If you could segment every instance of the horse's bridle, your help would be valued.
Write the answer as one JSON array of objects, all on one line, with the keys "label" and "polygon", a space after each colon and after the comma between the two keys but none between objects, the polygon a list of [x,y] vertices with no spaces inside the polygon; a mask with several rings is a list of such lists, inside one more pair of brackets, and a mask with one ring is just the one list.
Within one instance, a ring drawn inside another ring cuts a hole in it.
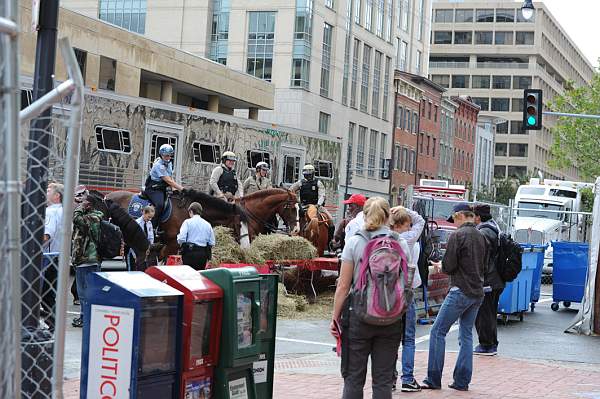
[{"label": "horse's bridle", "polygon": [[[245,207],[244,208],[249,217],[256,222],[263,225],[272,231],[280,231],[279,226],[273,225],[269,221],[263,220],[251,212],[248,208],[244,206],[244,200],[243,196],[240,200],[240,204]],[[283,205],[283,210],[294,208],[294,210],[297,203],[291,196],[291,192],[286,189],[288,197],[286,201]],[[290,231],[294,228],[291,226],[287,226],[287,223],[283,217],[281,218],[284,219],[284,222]],[[296,213],[296,225],[299,221],[297,212]]]}]

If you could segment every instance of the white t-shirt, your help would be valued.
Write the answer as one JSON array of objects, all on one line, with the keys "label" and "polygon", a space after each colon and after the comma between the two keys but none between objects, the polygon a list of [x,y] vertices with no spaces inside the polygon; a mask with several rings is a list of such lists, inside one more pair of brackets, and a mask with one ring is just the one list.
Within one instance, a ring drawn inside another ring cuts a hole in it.
[{"label": "white t-shirt", "polygon": [[363,210],[356,215],[354,219],[353,219],[346,225],[345,230],[345,239],[346,241],[351,237],[358,231],[362,229],[364,225],[364,215]]},{"label": "white t-shirt", "polygon": [[63,209],[62,204],[52,204],[47,207],[46,210],[44,234],[49,236],[49,240],[43,244],[43,252],[46,253],[60,252],[61,240],[61,233],[60,235],[62,225]]}]

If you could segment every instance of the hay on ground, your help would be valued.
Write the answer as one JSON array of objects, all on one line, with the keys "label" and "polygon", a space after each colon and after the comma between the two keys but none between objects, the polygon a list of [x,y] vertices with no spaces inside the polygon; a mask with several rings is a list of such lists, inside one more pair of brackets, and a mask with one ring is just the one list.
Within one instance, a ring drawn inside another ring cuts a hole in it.
[{"label": "hay on ground", "polygon": [[249,249],[247,252],[258,255],[264,259],[277,261],[288,260],[296,260],[311,259],[317,257],[317,250],[310,242],[302,237],[296,236],[290,236],[278,234],[272,234],[268,235],[260,235],[253,240]]},{"label": "hay on ground", "polygon": [[231,229],[223,226],[216,226],[214,229],[216,243],[212,251],[211,265],[218,265],[222,263],[244,263],[244,253],[241,247],[234,239]]}]

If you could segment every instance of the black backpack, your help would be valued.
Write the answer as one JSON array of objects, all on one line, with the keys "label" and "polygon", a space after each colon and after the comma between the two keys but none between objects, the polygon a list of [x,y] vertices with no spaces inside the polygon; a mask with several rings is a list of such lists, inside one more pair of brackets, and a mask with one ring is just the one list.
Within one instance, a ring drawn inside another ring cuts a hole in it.
[{"label": "black backpack", "polygon": [[498,256],[496,262],[497,271],[504,282],[511,282],[515,279],[522,269],[522,260],[523,248],[507,234],[501,233],[499,237]]},{"label": "black backpack", "polygon": [[100,238],[97,247],[98,255],[103,259],[111,259],[120,255],[122,242],[122,233],[119,227],[103,219],[100,223]]}]

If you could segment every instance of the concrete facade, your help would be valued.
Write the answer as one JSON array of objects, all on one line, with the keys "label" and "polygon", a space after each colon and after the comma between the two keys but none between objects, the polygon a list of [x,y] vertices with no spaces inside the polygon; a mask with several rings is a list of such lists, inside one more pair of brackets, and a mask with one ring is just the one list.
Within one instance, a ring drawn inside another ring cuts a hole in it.
[{"label": "concrete facade", "polygon": [[494,158],[494,141],[496,133],[496,125],[504,121],[497,118],[492,115],[488,114],[479,113],[477,123],[477,127],[476,142],[474,158],[473,183],[473,193],[483,190],[489,190],[493,184]]},{"label": "concrete facade", "polygon": [[476,132],[477,118],[479,111],[479,106],[473,103],[469,97],[452,97],[452,100],[459,105],[455,113],[455,122],[453,146],[453,157],[452,180],[453,184],[467,185],[473,182],[474,166],[474,156],[476,140]]},{"label": "concrete facade", "polygon": [[550,154],[549,150],[553,140],[550,129],[553,125],[552,118],[544,118],[544,128],[540,131],[522,131],[522,105],[523,89],[530,87],[543,89],[545,102],[551,101],[554,96],[564,92],[568,81],[573,81],[575,86],[587,85],[591,80],[594,69],[547,8],[541,3],[535,3],[536,12],[531,22],[524,21],[520,14],[520,4],[510,0],[480,1],[467,0],[459,2],[448,0],[437,0],[433,6],[432,44],[429,62],[431,80],[449,89],[449,95],[470,95],[481,107],[482,111],[507,120],[498,126],[495,143],[495,176],[499,178],[532,174],[540,170],[548,177],[577,180],[577,171],[575,166],[565,170],[553,170],[548,165]]},{"label": "concrete facade", "polygon": [[[153,41],[147,38],[92,18],[61,8],[59,19],[59,37],[65,36],[69,38],[79,58],[86,86],[99,90],[106,89],[119,94],[145,97],[207,110],[212,95],[212,104],[218,104],[212,109],[224,113],[229,113],[238,108],[247,109],[251,108],[270,109],[274,107],[274,86],[270,83],[203,58]],[[31,12],[31,2],[21,1],[21,26],[23,30],[21,38],[21,74],[32,77],[34,71],[36,35],[30,28]],[[57,60],[56,79],[61,80],[66,79],[66,71],[59,56]]]}]

